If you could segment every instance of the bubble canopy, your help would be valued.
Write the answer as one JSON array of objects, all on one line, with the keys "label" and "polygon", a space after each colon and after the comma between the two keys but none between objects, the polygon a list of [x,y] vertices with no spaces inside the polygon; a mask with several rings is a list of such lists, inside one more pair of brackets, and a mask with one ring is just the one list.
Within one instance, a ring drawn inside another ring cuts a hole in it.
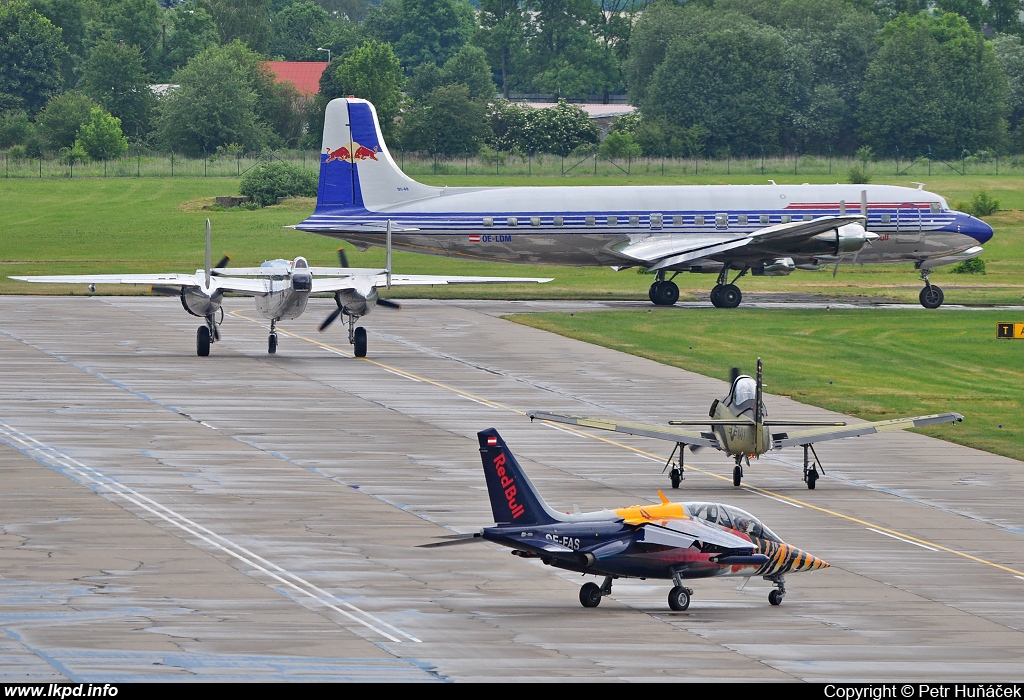
[{"label": "bubble canopy", "polygon": [[781,543],[781,539],[755,517],[741,509],[725,504],[699,502],[684,504],[684,508],[689,516],[743,532],[751,536],[765,539]]}]

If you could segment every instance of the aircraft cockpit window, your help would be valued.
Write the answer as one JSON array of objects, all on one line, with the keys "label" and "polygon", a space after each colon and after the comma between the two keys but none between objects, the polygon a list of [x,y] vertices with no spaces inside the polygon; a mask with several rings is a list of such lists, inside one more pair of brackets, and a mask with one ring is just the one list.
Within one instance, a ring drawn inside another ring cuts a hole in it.
[{"label": "aircraft cockpit window", "polygon": [[304,269],[309,267],[308,263],[305,258],[299,257],[295,259],[293,267],[295,269]]},{"label": "aircraft cockpit window", "polygon": [[735,406],[741,405],[756,398],[756,381],[751,377],[743,375],[736,379],[733,385],[733,389],[731,397],[731,404]]},{"label": "aircraft cockpit window", "polygon": [[780,542],[779,538],[766,527],[755,517],[741,509],[722,504],[710,503],[692,503],[685,506],[690,517],[703,520],[743,532],[753,537],[758,537]]},{"label": "aircraft cockpit window", "polygon": [[933,202],[929,204],[929,209],[931,214],[936,214],[940,213],[940,204],[937,202]]}]

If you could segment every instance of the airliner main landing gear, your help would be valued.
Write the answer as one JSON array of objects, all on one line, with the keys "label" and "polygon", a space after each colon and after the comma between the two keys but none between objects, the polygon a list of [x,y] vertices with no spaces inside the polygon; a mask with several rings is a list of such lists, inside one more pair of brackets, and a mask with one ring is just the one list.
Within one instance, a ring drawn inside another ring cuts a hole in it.
[{"label": "airliner main landing gear", "polygon": [[580,590],[579,595],[580,602],[584,607],[591,608],[597,607],[600,603],[602,597],[611,594],[612,584],[612,576],[606,576],[601,586],[593,582],[589,582],[583,585]]},{"label": "airliner main landing gear", "polygon": [[919,295],[920,304],[927,309],[936,309],[941,306],[944,300],[944,294],[940,287],[930,284],[927,270],[921,270],[921,278],[925,284]]},{"label": "airliner main landing gear", "polygon": [[741,272],[733,279],[732,283],[728,283],[728,273],[731,265],[725,265],[719,274],[717,283],[711,291],[710,298],[713,305],[717,308],[735,308],[739,306],[742,300],[742,294],[735,282],[749,271],[749,266],[745,266]]},{"label": "airliner main landing gear", "polygon": [[678,301],[679,295],[679,287],[671,280],[675,278],[675,273],[672,279],[664,280],[665,270],[661,270],[656,273],[656,280],[651,286],[649,290],[649,298],[655,305],[664,306],[669,306],[673,305]]},{"label": "airliner main landing gear", "polygon": [[[804,451],[803,466],[803,479],[809,490],[815,489],[816,482],[819,477],[818,469],[820,468],[820,461],[811,443],[802,446]],[[809,452],[814,455],[814,461],[809,460]],[[823,467],[820,473],[824,473]]]}]

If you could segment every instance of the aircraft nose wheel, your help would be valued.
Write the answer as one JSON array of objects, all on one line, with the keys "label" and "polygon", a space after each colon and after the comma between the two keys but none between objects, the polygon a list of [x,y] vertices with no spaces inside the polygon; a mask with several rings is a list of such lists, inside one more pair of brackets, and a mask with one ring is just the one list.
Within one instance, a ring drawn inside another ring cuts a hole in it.
[{"label": "aircraft nose wheel", "polygon": [[936,309],[940,307],[944,300],[944,294],[940,287],[929,284],[920,291],[919,298],[920,304],[927,309]]},{"label": "aircraft nose wheel", "polygon": [[674,611],[685,611],[689,606],[692,590],[683,586],[674,586],[669,593],[668,600],[669,607]]},{"label": "aircraft nose wheel", "polygon": [[741,484],[743,473],[742,467],[739,465],[735,465],[733,472],[733,485],[738,488]]},{"label": "aircraft nose wheel", "polygon": [[367,352],[367,336],[365,328],[361,327],[355,329],[353,342],[354,346],[354,353],[355,357],[365,357]]},{"label": "aircraft nose wheel", "polygon": [[268,354],[275,354],[277,349],[278,341],[278,337],[276,333],[271,333],[268,337]]},{"label": "aircraft nose wheel", "polygon": [[818,472],[814,469],[812,469],[807,472],[806,477],[806,482],[808,490],[814,490],[815,488],[816,481],[819,477]]},{"label": "aircraft nose wheel", "polygon": [[779,606],[782,602],[784,595],[782,592],[776,589],[771,591],[768,597],[769,603],[773,606]]},{"label": "aircraft nose wheel", "polygon": [[674,489],[678,489],[680,485],[682,479],[682,475],[679,469],[674,466],[670,471],[669,475],[672,488]]}]

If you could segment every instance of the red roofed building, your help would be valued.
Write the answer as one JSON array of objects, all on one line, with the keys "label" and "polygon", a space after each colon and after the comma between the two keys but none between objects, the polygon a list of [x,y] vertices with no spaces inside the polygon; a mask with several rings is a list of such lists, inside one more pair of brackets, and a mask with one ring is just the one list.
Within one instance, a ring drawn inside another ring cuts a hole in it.
[{"label": "red roofed building", "polygon": [[319,91],[319,81],[322,74],[329,64],[325,62],[301,62],[279,61],[266,61],[261,64],[270,70],[273,74],[277,83],[291,82],[303,97],[310,97],[316,95]]}]

